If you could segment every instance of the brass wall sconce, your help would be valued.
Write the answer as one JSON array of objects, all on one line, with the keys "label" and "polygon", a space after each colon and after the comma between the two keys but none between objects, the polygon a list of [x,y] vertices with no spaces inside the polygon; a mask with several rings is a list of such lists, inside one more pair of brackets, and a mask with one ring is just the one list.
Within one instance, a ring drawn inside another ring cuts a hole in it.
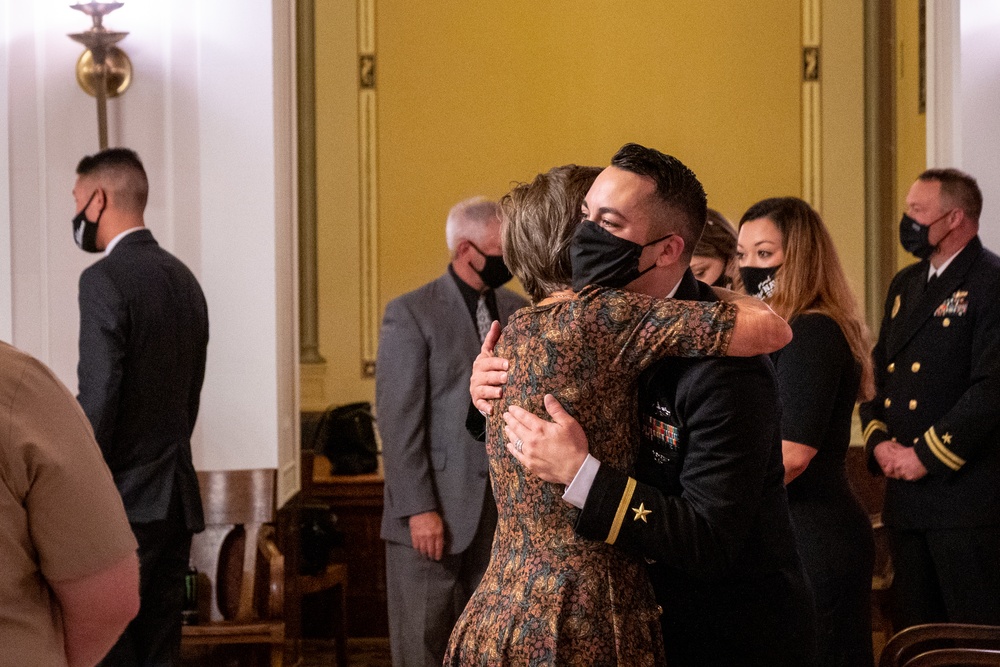
[{"label": "brass wall sconce", "polygon": [[85,32],[69,34],[70,38],[86,46],[87,50],[81,55],[76,65],[77,82],[86,93],[96,98],[97,104],[99,143],[101,151],[108,147],[107,126],[107,98],[120,96],[130,86],[132,75],[132,65],[127,55],[115,45],[130,33],[109,31],[102,25],[104,16],[123,6],[124,2],[104,2],[93,1],[85,3],[78,2],[70,7],[91,17],[94,25]]}]

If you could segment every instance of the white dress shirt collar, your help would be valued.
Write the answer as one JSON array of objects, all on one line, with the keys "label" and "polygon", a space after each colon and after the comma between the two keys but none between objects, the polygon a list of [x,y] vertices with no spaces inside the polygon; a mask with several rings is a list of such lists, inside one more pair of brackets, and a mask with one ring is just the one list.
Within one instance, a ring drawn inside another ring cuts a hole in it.
[{"label": "white dress shirt collar", "polygon": [[935,268],[933,264],[929,264],[928,279],[936,275],[940,277],[946,269],[958,255],[964,250],[965,246],[956,252],[941,264],[939,267]]},{"label": "white dress shirt collar", "polygon": [[146,228],[143,226],[135,226],[137,227],[132,227],[121,232],[112,239],[108,244],[104,252],[107,257],[122,238],[131,233]]},{"label": "white dress shirt collar", "polygon": [[681,283],[684,277],[682,274],[682,276],[675,285],[671,291],[667,294],[665,298],[673,298],[679,288]]}]

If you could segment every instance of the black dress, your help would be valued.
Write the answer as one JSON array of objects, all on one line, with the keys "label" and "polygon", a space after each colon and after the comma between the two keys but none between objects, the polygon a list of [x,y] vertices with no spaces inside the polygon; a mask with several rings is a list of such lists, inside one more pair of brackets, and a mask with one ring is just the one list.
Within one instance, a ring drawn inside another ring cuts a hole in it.
[{"label": "black dress", "polygon": [[801,314],[790,322],[795,338],[787,347],[773,354],[782,402],[782,439],[814,447],[818,451],[804,472],[787,486],[790,509],[801,559],[815,596],[820,666],[872,666],[870,591],[874,554],[873,538],[870,520],[848,485],[844,463],[851,436],[851,421],[860,381],[860,366],[853,357],[843,332],[834,320],[822,314]]}]

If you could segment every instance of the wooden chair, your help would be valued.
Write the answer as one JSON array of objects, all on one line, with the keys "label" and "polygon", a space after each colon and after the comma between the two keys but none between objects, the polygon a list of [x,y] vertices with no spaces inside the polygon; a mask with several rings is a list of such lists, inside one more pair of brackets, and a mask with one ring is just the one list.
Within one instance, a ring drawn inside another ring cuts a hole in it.
[{"label": "wooden chair", "polygon": [[347,617],[346,594],[348,580],[347,573],[347,566],[342,563],[329,563],[323,572],[316,575],[299,575],[299,581],[300,591],[303,596],[312,594],[329,592],[336,593],[335,602],[332,611],[332,623],[336,640],[336,667],[346,667],[348,663],[347,652]]},{"label": "wooden chair", "polygon": [[912,667],[938,665],[1000,665],[1000,626],[990,626],[952,623],[934,623],[914,626],[904,629],[892,637],[883,650],[878,667]]},{"label": "wooden chair", "polygon": [[[336,640],[336,667],[347,667],[347,605],[346,600],[348,581],[348,572],[347,565],[343,563],[329,563],[323,571],[315,575],[297,575],[297,583],[299,594],[303,596],[329,592],[336,595],[335,602],[332,609],[332,619],[333,633]],[[308,500],[312,499],[315,453],[303,449],[302,454],[301,475],[302,473],[301,490],[302,498]]]},{"label": "wooden chair", "polygon": [[233,644],[258,644],[270,646],[270,667],[281,667],[285,630],[282,618],[284,577],[284,558],[275,545],[273,528],[263,524],[273,520],[275,471],[271,469],[198,472],[207,530],[193,537],[191,555],[192,562],[199,572],[200,624],[183,626],[182,647]]},{"label": "wooden chair", "polygon": [[1000,665],[1000,650],[965,648],[953,648],[949,649],[936,649],[918,655],[906,662],[904,667],[943,667],[996,666]]}]

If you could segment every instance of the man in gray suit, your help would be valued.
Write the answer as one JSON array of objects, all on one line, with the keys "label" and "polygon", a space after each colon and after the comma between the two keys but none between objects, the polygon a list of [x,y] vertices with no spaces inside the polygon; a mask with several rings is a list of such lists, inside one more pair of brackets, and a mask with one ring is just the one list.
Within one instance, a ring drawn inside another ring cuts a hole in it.
[{"label": "man in gray suit", "polygon": [[381,535],[386,542],[390,637],[393,667],[441,665],[452,627],[486,569],[496,523],[496,506],[488,479],[488,464],[484,446],[470,435],[465,425],[471,408],[467,382],[483,336],[494,318],[504,324],[511,313],[527,303],[520,296],[499,287],[512,278],[501,257],[499,209],[494,203],[478,197],[455,205],[447,218],[446,237],[452,260],[445,275],[388,303],[384,314],[376,370],[376,405],[385,467],[384,506]]},{"label": "man in gray suit", "polygon": [[82,273],[79,286],[80,321],[79,401],[94,430],[95,436],[116,484],[139,547],[141,609],[102,665],[178,665],[179,661],[181,612],[192,533],[204,529],[201,501],[189,443],[196,420],[205,368],[208,333],[207,304],[197,280],[184,264],[159,246],[143,222],[149,184],[141,161],[133,151],[116,147],[82,159],[77,168],[78,177],[73,192],[78,212],[73,221],[74,240],[81,249],[106,255]]}]

